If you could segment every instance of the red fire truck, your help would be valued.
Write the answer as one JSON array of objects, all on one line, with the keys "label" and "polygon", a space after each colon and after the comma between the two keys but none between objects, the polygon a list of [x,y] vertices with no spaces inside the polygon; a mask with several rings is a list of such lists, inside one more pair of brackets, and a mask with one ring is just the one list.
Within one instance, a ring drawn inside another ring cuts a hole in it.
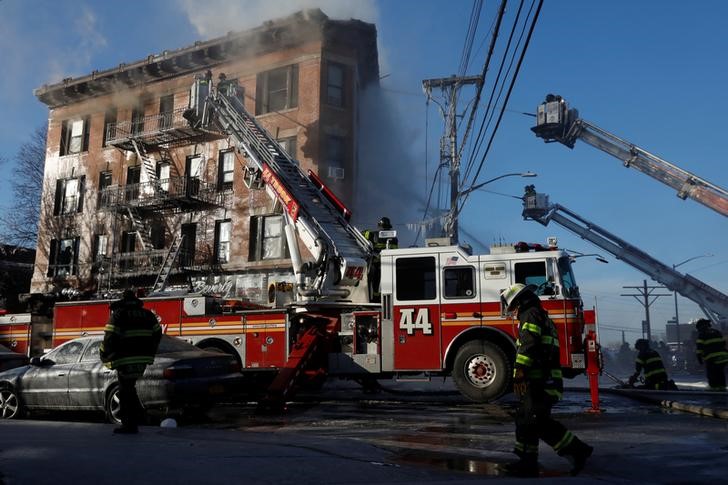
[{"label": "red fire truck", "polygon": [[[166,333],[189,340],[200,347],[213,348],[239,356],[244,372],[253,375],[266,372],[273,378],[264,403],[280,407],[304,380],[329,375],[360,379],[413,375],[451,376],[462,394],[481,403],[497,398],[510,390],[518,322],[503,313],[499,292],[515,282],[533,285],[559,331],[562,364],[566,375],[584,372],[584,312],[567,253],[555,247],[523,244],[493,247],[489,255],[473,255],[464,247],[447,245],[384,250],[377,256],[370,242],[349,223],[350,212],[314,174],[304,172],[244,108],[236,81],[224,80],[213,90],[211,77],[196,78],[190,97],[190,109],[184,114],[193,129],[225,135],[246,158],[246,185],[266,190],[284,208],[285,232],[295,277],[292,289],[296,301],[282,308],[244,309],[204,295],[146,297],[145,305],[156,313]],[[109,300],[55,304],[53,344],[87,333],[101,333],[108,317]],[[380,267],[380,297],[378,302],[369,295],[368,273],[374,263]],[[306,263],[299,249],[299,241],[309,254]],[[383,240],[394,235],[379,233]]]}]

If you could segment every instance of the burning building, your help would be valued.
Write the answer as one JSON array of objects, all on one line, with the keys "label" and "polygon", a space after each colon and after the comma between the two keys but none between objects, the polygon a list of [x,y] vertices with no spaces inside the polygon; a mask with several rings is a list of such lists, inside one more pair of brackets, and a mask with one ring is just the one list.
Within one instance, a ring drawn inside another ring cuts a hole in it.
[{"label": "burning building", "polygon": [[375,25],[355,20],[331,20],[319,10],[308,10],[255,28],[156,55],[36,89],[35,96],[50,109],[40,227],[31,292],[57,292],[65,288],[100,293],[129,286],[157,289],[179,285],[259,302],[266,300],[268,284],[293,280],[284,234],[281,210],[264,191],[245,185],[245,158],[226,137],[194,130],[182,115],[188,107],[193,77],[211,71],[213,81],[222,74],[239,82],[245,106],[303,168],[317,174],[349,205],[355,200],[358,156],[358,106],[361,92],[368,85],[378,82],[379,71]]}]

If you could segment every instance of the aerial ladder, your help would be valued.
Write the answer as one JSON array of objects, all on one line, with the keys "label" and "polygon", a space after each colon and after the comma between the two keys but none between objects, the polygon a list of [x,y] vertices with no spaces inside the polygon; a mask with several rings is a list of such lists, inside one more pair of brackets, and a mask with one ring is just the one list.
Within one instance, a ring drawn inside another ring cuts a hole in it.
[{"label": "aerial ladder", "polygon": [[[348,221],[352,214],[313,172],[304,173],[300,167],[244,107],[243,91],[235,80],[226,80],[223,75],[214,87],[210,71],[204,75],[196,77],[190,95],[190,107],[183,115],[194,129],[214,135],[221,134],[230,138],[236,150],[246,157],[245,182],[249,188],[266,188],[269,194],[284,210],[286,240],[291,256],[296,282],[296,315],[291,317],[303,323],[286,361],[268,388],[266,397],[259,404],[266,411],[283,409],[299,384],[325,372],[323,366],[318,362],[335,340],[340,323],[336,316],[320,309],[353,304],[370,304],[365,277],[372,256],[372,244]],[[299,250],[299,239],[311,254],[313,261],[304,262]]]},{"label": "aerial ladder", "polygon": [[635,169],[677,190],[677,196],[683,199],[689,198],[700,203],[724,216],[728,216],[728,191],[721,187],[678,167],[651,153],[598,127],[580,117],[577,110],[569,107],[561,96],[549,94],[543,103],[537,107],[537,125],[531,128],[534,133],[548,143],[559,142],[570,148],[574,147],[576,141],[580,140],[621,160],[626,167]]},{"label": "aerial ladder", "polygon": [[[349,223],[350,212],[328,189],[324,189],[319,178],[310,171],[307,175],[300,167],[244,107],[242,90],[236,80],[221,79],[214,87],[210,74],[196,77],[191,93],[190,108],[183,115],[197,130],[221,133],[231,138],[237,150],[246,156],[245,178],[247,186],[257,188],[267,187],[268,191],[283,207],[286,222],[285,233],[296,277],[296,292],[298,301],[334,301],[346,299],[356,287],[367,287],[359,284],[366,274],[372,251],[371,245],[358,230]],[[303,263],[297,240],[301,241],[313,257],[313,261]]]},{"label": "aerial ladder", "polygon": [[638,248],[632,245],[601,227],[561,205],[549,203],[548,195],[536,192],[532,185],[527,187],[523,200],[523,219],[536,221],[546,226],[552,221],[558,224],[584,239],[592,243],[645,274],[666,287],[695,302],[703,311],[710,320],[720,325],[728,319],[728,296],[688,274],[682,274],[671,267],[657,260]]}]

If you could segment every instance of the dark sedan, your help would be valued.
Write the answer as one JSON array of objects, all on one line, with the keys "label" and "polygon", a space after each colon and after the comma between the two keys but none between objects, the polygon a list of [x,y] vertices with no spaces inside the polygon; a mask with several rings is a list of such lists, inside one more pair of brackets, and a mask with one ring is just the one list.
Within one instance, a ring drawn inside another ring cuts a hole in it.
[{"label": "dark sedan", "polygon": [[[104,410],[109,421],[118,423],[119,402],[117,374],[100,363],[99,352],[102,336],[94,337],[83,337],[66,342],[42,357],[31,359],[30,364],[0,373],[0,418],[9,419],[21,417],[28,410]],[[148,366],[143,376],[137,383],[138,395],[147,410],[153,409],[165,412],[176,412],[190,407],[199,409],[210,405],[221,397],[237,391],[242,381],[239,364],[234,357],[226,354],[204,351],[174,337],[162,336],[154,363]]]},{"label": "dark sedan", "polygon": [[28,359],[25,355],[14,352],[2,345],[0,345],[0,372],[10,369],[26,365],[28,363]]}]

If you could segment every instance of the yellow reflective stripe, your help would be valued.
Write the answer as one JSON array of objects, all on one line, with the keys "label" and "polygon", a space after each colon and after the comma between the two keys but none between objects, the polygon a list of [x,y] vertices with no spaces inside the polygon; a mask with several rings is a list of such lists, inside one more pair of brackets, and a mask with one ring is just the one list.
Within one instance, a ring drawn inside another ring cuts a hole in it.
[{"label": "yellow reflective stripe", "polygon": [[637,363],[644,365],[645,363],[645,361],[641,359],[637,358],[636,360],[636,364]]},{"label": "yellow reflective stripe", "polygon": [[660,361],[661,363],[661,358],[659,357],[652,357],[654,358],[647,359],[646,363],[652,363]]},{"label": "yellow reflective stripe", "polygon": [[724,351],[717,351],[719,352],[714,352],[710,354],[705,355],[704,360],[713,360],[714,358],[717,360],[721,358],[728,358],[728,352]]},{"label": "yellow reflective stripe", "polygon": [[552,369],[551,372],[551,377],[561,379],[563,378],[562,370],[560,369]]},{"label": "yellow reflective stripe", "polygon": [[535,334],[541,335],[541,328],[537,325],[528,322],[524,322],[522,325],[521,329],[525,331],[528,331]]},{"label": "yellow reflective stripe", "polygon": [[112,324],[108,324],[104,327],[104,331],[114,333],[120,333],[120,329],[114,325]]},{"label": "yellow reflective stripe", "polygon": [[532,365],[533,361],[531,358],[523,354],[517,354],[516,361],[517,364],[519,364],[530,367]]},{"label": "yellow reflective stripe", "polygon": [[557,338],[550,336],[542,336],[541,339],[541,343],[548,345],[551,345],[555,347],[559,347],[559,342]]},{"label": "yellow reflective stripe", "polygon": [[657,369],[650,372],[646,372],[645,374],[645,378],[650,377],[654,375],[661,374],[666,374],[666,373],[665,369],[661,368],[659,369]]},{"label": "yellow reflective stripe", "polygon": [[557,450],[557,452],[566,447],[573,441],[574,437],[574,436],[571,432],[567,430],[561,440],[553,447],[556,452]]},{"label": "yellow reflective stripe", "polygon": [[520,339],[516,339],[516,346],[519,347],[521,346],[521,342]]},{"label": "yellow reflective stripe", "polygon": [[124,331],[124,336],[129,337],[150,337],[153,335],[153,331],[148,329],[136,329],[134,330],[128,330]]},{"label": "yellow reflective stripe", "polygon": [[126,357],[113,360],[113,364],[116,368],[121,365],[140,364],[150,364],[154,361],[153,357],[145,356],[133,356],[131,357]]},{"label": "yellow reflective stripe", "polygon": [[559,400],[561,400],[563,395],[562,392],[559,391],[555,389],[545,389],[545,391],[547,394],[552,396],[558,399]]},{"label": "yellow reflective stripe", "polygon": [[719,338],[715,338],[704,340],[700,340],[696,341],[699,343],[708,344],[723,342],[725,342],[725,340],[721,337],[717,337]]}]

